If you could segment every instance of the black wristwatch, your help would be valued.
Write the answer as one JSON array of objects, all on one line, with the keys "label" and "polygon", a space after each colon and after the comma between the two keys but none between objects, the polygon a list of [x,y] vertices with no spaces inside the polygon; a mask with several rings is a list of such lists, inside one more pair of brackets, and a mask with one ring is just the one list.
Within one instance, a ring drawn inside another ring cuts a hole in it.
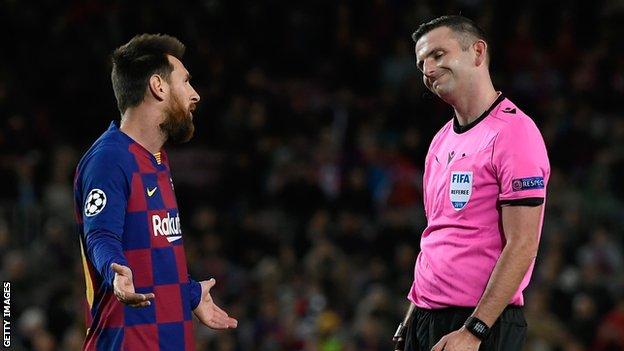
[{"label": "black wristwatch", "polygon": [[482,341],[486,340],[490,333],[490,328],[482,321],[476,317],[471,316],[465,321],[464,325],[468,331],[474,335]]}]

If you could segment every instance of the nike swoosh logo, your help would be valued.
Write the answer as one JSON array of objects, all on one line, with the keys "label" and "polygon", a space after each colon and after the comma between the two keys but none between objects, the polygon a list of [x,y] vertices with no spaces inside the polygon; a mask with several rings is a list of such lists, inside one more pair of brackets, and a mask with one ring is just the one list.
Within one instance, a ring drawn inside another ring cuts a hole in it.
[{"label": "nike swoosh logo", "polygon": [[150,197],[154,194],[157,189],[157,187],[154,187],[154,188],[150,190],[151,189],[147,188],[147,195]]},{"label": "nike swoosh logo", "polygon": [[170,241],[170,243],[179,239],[183,236],[179,235],[177,236],[167,236],[166,238],[169,243]]}]

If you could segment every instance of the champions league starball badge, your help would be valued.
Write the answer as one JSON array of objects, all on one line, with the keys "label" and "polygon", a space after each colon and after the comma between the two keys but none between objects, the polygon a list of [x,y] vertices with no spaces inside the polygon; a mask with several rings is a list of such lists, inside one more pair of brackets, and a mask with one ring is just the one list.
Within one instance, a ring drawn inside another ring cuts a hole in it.
[{"label": "champions league starball badge", "polygon": [[94,216],[101,212],[104,208],[107,202],[106,195],[102,190],[98,189],[92,189],[89,193],[85,202],[85,206],[84,210],[85,216],[89,217]]}]

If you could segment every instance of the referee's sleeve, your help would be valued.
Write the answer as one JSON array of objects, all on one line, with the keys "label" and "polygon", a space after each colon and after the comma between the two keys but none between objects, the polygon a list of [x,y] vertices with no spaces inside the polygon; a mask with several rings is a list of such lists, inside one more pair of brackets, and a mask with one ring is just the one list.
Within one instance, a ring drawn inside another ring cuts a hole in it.
[{"label": "referee's sleeve", "polygon": [[546,196],[546,189],[550,171],[550,167],[547,152],[543,138],[534,122],[527,116],[522,114],[510,116],[509,122],[499,133],[495,140],[492,158],[492,165],[497,177],[499,185],[499,203],[502,207],[506,205],[527,206],[537,206],[543,203]]},{"label": "referee's sleeve", "polygon": [[108,153],[103,152],[95,156],[85,165],[82,176],[82,211],[85,248],[87,256],[104,281],[107,286],[112,287],[114,273],[110,267],[112,262],[128,266],[127,261],[123,254],[122,241],[129,187],[123,168],[114,152]]}]

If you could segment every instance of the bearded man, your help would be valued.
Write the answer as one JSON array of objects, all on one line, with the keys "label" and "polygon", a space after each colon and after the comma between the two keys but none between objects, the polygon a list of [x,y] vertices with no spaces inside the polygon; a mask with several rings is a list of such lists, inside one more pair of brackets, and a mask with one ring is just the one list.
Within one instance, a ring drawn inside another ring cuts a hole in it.
[{"label": "bearded man", "polygon": [[200,98],[190,83],[191,76],[181,61],[185,47],[178,39],[167,35],[141,34],[113,52],[111,80],[121,116],[120,122],[114,121],[85,154],[78,165],[74,183],[75,214],[79,232],[88,306],[86,339],[82,350],[194,350],[192,314],[203,324],[214,329],[236,328],[238,322],[215,304],[210,295],[210,289],[215,283],[214,279],[198,282],[189,277],[183,243],[183,234],[167,155],[162,146],[168,141],[176,143],[189,141],[194,134],[193,113]]}]

